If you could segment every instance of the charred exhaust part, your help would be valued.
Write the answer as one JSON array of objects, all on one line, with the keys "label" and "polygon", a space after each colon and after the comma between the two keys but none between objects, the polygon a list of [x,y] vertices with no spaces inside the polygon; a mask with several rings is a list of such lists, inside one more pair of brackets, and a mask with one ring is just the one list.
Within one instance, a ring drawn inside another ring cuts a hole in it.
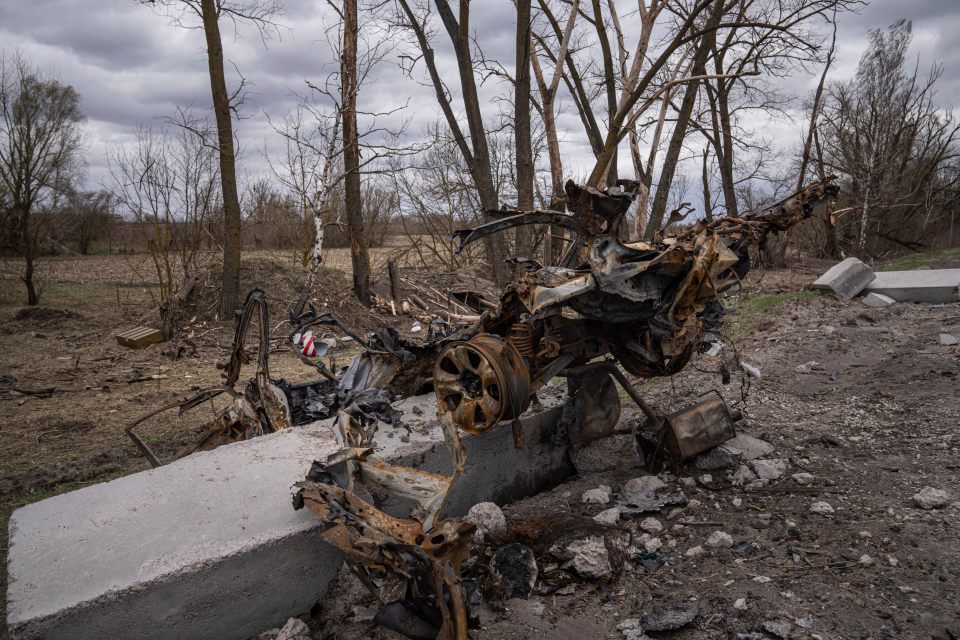
[{"label": "charred exhaust part", "polygon": [[717,390],[712,390],[703,395],[699,402],[667,416],[664,423],[666,430],[665,444],[673,459],[677,461],[685,461],[736,436],[734,424],[743,418],[739,412],[731,412]]}]

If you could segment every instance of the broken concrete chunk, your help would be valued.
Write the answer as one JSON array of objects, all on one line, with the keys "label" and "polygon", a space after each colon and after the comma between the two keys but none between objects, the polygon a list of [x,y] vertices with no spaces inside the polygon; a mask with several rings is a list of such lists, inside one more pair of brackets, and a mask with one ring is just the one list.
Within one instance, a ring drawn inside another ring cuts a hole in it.
[{"label": "broken concrete chunk", "polygon": [[659,490],[664,488],[668,485],[658,477],[651,475],[630,479],[623,486],[622,492],[629,495],[646,493],[654,494]]},{"label": "broken concrete chunk", "polygon": [[786,471],[789,465],[788,459],[760,459],[751,461],[750,466],[760,479],[769,480],[775,480],[781,477]]},{"label": "broken concrete chunk", "polygon": [[506,532],[506,521],[503,512],[496,503],[490,502],[482,502],[471,507],[464,518],[465,521],[476,525],[477,528],[474,534],[474,539],[479,542],[483,541],[485,535],[490,536],[494,536],[501,535]]},{"label": "broken concrete chunk", "polygon": [[641,625],[645,631],[664,631],[677,629],[693,622],[699,613],[699,605],[695,602],[685,602],[657,608],[649,615],[642,619]]},{"label": "broken concrete chunk", "polygon": [[914,504],[924,510],[929,510],[947,506],[951,501],[951,497],[946,491],[930,487],[923,487],[920,491],[912,497]]},{"label": "broken concrete chunk", "polygon": [[822,501],[818,501],[811,504],[810,509],[811,512],[823,515],[826,515],[834,513],[834,509],[829,503]]},{"label": "broken concrete chunk", "polygon": [[858,259],[851,257],[835,265],[829,269],[810,286],[815,289],[831,290],[841,299],[850,300],[875,280],[877,276],[870,267]]},{"label": "broken concrete chunk", "polygon": [[788,640],[791,636],[791,631],[793,626],[792,622],[785,620],[768,620],[763,623],[763,630],[781,640]]},{"label": "broken concrete chunk", "polygon": [[765,456],[770,455],[775,449],[773,445],[765,441],[746,434],[739,434],[725,443],[721,446],[740,452],[743,460],[748,461]]},{"label": "broken concrete chunk", "polygon": [[603,538],[596,536],[590,536],[575,541],[567,546],[566,553],[572,559],[572,566],[579,576],[589,579],[602,579],[612,574],[612,569],[606,547]]},{"label": "broken concrete chunk", "polygon": [[690,548],[683,554],[687,557],[696,557],[703,554],[704,550],[702,546],[698,545]]},{"label": "broken concrete chunk", "polygon": [[296,618],[290,618],[277,635],[276,640],[313,640],[309,626],[301,620]]},{"label": "broken concrete chunk", "polygon": [[870,292],[864,297],[863,301],[864,305],[874,308],[880,308],[892,305],[897,302],[892,298],[883,294],[874,292]]},{"label": "broken concrete chunk", "polygon": [[814,480],[814,476],[809,473],[803,472],[791,475],[792,479],[799,485],[804,486],[811,484]]},{"label": "broken concrete chunk", "polygon": [[708,538],[706,542],[706,546],[713,548],[729,548],[733,546],[733,540],[729,533],[721,531],[714,531]]},{"label": "broken concrete chunk", "polygon": [[603,511],[592,518],[595,522],[602,525],[611,526],[616,525],[619,520],[621,512],[621,507],[613,507]]},{"label": "broken concrete chunk", "polygon": [[587,504],[606,504],[610,501],[611,489],[607,485],[602,485],[598,487],[584,492],[580,501]]},{"label": "broken concrete chunk", "polygon": [[510,543],[497,550],[491,561],[491,570],[503,589],[507,591],[511,597],[520,598],[527,598],[533,590],[538,574],[538,568],[533,551],[528,547],[519,543]]},{"label": "broken concrete chunk", "polygon": [[953,346],[958,344],[958,339],[952,335],[944,333],[940,333],[938,339],[939,344],[942,346]]},{"label": "broken concrete chunk", "polygon": [[740,364],[743,371],[747,373],[751,377],[758,379],[762,379],[762,375],[760,369],[753,365],[747,363],[741,360]]},{"label": "broken concrete chunk", "polygon": [[924,270],[881,272],[876,274],[876,279],[867,286],[868,292],[883,294],[899,302],[918,302],[936,304],[946,304],[960,301],[960,269],[940,269],[936,270]]}]

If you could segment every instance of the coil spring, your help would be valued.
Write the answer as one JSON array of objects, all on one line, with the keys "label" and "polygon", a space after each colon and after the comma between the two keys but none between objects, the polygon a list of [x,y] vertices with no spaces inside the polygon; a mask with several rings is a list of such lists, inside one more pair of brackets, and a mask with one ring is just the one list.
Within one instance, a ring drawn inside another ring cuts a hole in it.
[{"label": "coil spring", "polygon": [[506,340],[513,346],[522,357],[527,358],[533,357],[534,353],[534,326],[522,323],[516,323],[511,326]]}]

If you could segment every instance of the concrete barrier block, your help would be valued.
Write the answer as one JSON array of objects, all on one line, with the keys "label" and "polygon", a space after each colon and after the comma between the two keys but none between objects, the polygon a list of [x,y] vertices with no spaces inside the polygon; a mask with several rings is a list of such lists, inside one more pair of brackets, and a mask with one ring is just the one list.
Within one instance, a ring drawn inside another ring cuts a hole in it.
[{"label": "concrete barrier block", "polygon": [[960,269],[940,269],[936,270],[926,270],[878,272],[875,279],[866,287],[867,291],[887,296],[899,302],[917,302],[939,304],[960,302]]},{"label": "concrete barrier block", "polygon": [[846,259],[830,268],[810,286],[816,289],[824,289],[833,291],[840,298],[846,300],[852,299],[873,281],[876,276],[870,267],[858,259],[852,257]]},{"label": "concrete barrier block", "polygon": [[874,308],[882,308],[896,303],[896,300],[885,295],[873,292],[869,292],[863,299],[864,305]]},{"label": "concrete barrier block", "polygon": [[[280,432],[193,455],[165,466],[47,499],[18,509],[11,517],[8,563],[8,629],[13,640],[133,638],[140,640],[245,639],[307,611],[324,595],[341,562],[338,552],[321,541],[319,522],[307,510],[295,511],[291,504],[293,483],[303,479],[312,462],[337,450],[330,427],[315,425]],[[477,501],[507,502],[554,485],[573,472],[565,446],[558,444],[556,431],[562,397],[546,401],[547,409],[522,417],[526,445],[516,450],[508,423],[488,434],[463,439],[469,460],[464,474],[451,490],[447,514],[462,515]],[[402,410],[420,404],[422,419],[408,436],[400,430],[380,431],[377,457],[438,472],[450,471],[450,456],[434,419],[433,396],[423,396],[398,403]]]}]

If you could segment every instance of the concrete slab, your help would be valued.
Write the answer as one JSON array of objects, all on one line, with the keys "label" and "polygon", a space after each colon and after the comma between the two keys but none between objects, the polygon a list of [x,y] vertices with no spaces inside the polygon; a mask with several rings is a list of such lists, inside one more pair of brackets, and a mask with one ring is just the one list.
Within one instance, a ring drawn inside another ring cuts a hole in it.
[{"label": "concrete slab", "polygon": [[830,268],[810,286],[819,289],[831,290],[839,297],[845,300],[851,299],[859,293],[874,280],[875,275],[870,267],[858,259],[852,257],[846,259]]},{"label": "concrete slab", "polygon": [[941,269],[937,270],[923,270],[878,272],[875,279],[866,287],[866,291],[885,295],[899,302],[917,302],[941,304],[960,302],[960,269]]},{"label": "concrete slab", "polygon": [[[336,449],[329,427],[318,425],[282,432],[200,453],[166,466],[75,491],[20,508],[11,516],[8,564],[8,626],[12,639],[94,639],[135,637],[139,640],[246,639],[308,610],[323,595],[340,565],[339,553],[321,541],[318,521],[308,511],[294,511],[291,505],[292,485],[303,478],[313,460],[323,458]],[[573,472],[565,446],[554,444],[562,397],[545,398],[546,410],[522,417],[526,446],[515,450],[509,424],[483,436],[464,438],[469,462],[464,474],[451,491],[447,513],[461,516],[476,502],[491,501],[502,503],[551,487]],[[400,432],[378,434],[379,457],[437,472],[450,471],[450,458],[438,427],[432,423],[432,396],[407,400],[401,408],[423,407],[423,417],[408,438]]]}]

